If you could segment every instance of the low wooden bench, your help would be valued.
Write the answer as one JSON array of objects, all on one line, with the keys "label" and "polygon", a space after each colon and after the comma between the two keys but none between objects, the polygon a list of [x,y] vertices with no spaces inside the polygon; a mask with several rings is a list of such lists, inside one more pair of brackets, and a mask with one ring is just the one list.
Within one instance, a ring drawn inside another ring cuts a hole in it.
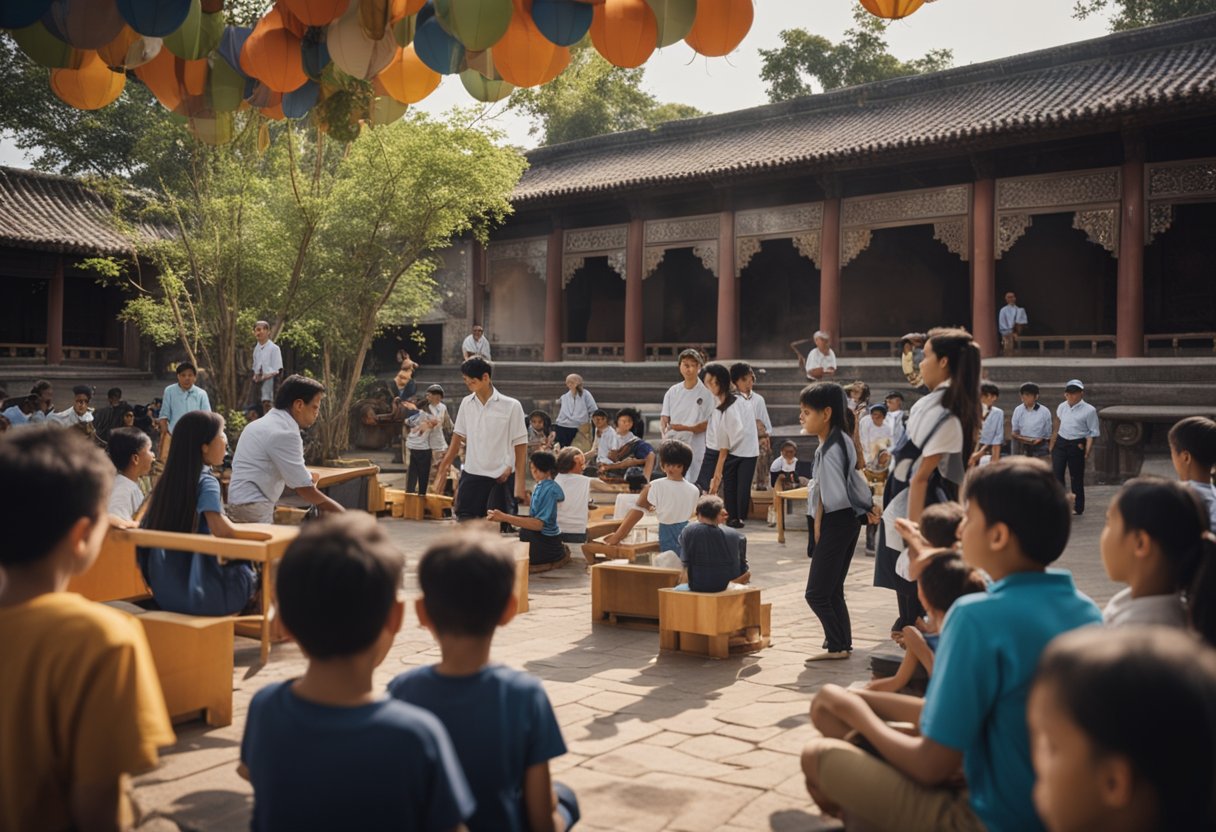
[{"label": "low wooden bench", "polygon": [[657,630],[659,622],[659,601],[658,590],[678,586],[682,570],[642,565],[619,561],[594,564],[591,568],[591,589],[592,623],[653,630]]},{"label": "low wooden bench", "polygon": [[756,587],[715,593],[704,593],[666,589],[658,589],[660,648],[725,659],[732,653],[740,654],[758,651],[769,645],[771,628],[771,604],[761,604],[761,591]]},{"label": "low wooden bench", "polygon": [[124,600],[137,600],[150,597],[150,592],[145,583],[136,561],[134,544],[126,536],[118,534],[121,530],[112,527],[104,538],[99,556],[87,572],[72,577],[66,591],[78,593],[89,600],[101,602]]},{"label": "low wooden bench", "polygon": [[[657,554],[660,550],[657,532],[646,539],[635,542],[624,541],[615,545],[606,544],[601,538],[590,540],[582,545],[582,551],[587,564],[595,564],[597,559],[616,560],[623,559],[632,563],[639,556]],[[630,535],[631,539],[637,534],[636,530]]]},{"label": "low wooden bench", "polygon": [[234,618],[193,616],[161,611],[150,611],[136,616],[145,630],[169,713],[174,722],[190,719],[201,711],[205,722],[212,727],[223,727],[232,723]]}]

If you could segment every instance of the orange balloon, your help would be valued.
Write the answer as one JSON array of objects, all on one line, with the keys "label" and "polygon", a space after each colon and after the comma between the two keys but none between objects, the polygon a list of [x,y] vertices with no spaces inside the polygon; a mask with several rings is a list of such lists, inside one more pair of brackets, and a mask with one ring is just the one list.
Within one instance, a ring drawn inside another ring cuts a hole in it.
[{"label": "orange balloon", "polygon": [[419,59],[412,44],[400,49],[389,66],[377,75],[376,79],[383,88],[393,99],[405,104],[418,103],[428,96],[439,86],[442,76],[431,69]]},{"label": "orange balloon", "polygon": [[751,28],[754,18],[753,0],[698,0],[696,18],[685,40],[697,53],[708,57],[722,57],[735,50]]},{"label": "orange balloon", "polygon": [[206,89],[209,62],[206,57],[201,59],[182,62],[183,66],[182,79],[185,90],[191,96],[202,96]]},{"label": "orange balloon", "polygon": [[297,89],[309,80],[303,65],[300,38],[287,29],[270,25],[263,26],[273,14],[277,19],[283,19],[273,8],[255,28],[243,46],[240,58],[241,68],[249,75],[260,81],[273,91],[289,92]]},{"label": "orange balloon", "polygon": [[157,38],[145,38],[128,26],[124,26],[123,30],[109,43],[97,49],[98,54],[108,66],[116,68],[132,68],[147,62],[161,49],[161,40]]},{"label": "orange balloon", "polygon": [[264,107],[259,109],[260,113],[271,120],[280,121],[286,118],[285,114],[282,108],[281,101],[269,107]]},{"label": "orange balloon", "polygon": [[279,0],[280,4],[306,26],[324,26],[335,20],[346,11],[350,0]]},{"label": "orange balloon", "polygon": [[861,0],[863,7],[872,14],[878,17],[886,19],[899,19],[907,16],[918,10],[926,0]]},{"label": "orange balloon", "polygon": [[50,76],[50,85],[55,95],[70,106],[84,110],[96,110],[110,104],[120,96],[125,86],[126,73],[112,71],[95,51],[84,51],[81,66],[77,69],[52,69]]},{"label": "orange balloon", "polygon": [[174,112],[181,106],[184,94],[183,86],[177,74],[178,59],[168,49],[162,49],[152,60],[134,70],[137,77],[147,86],[165,108]]},{"label": "orange balloon", "polygon": [[426,4],[426,0],[393,0],[390,10],[391,17],[393,22],[418,13]]},{"label": "orange balloon", "polygon": [[645,0],[607,0],[601,5],[596,5],[590,30],[592,42],[599,53],[612,64],[626,68],[638,67],[645,62],[656,49],[658,38],[658,24],[654,14]]},{"label": "orange balloon", "polygon": [[514,12],[506,33],[492,48],[494,67],[502,78],[517,87],[525,88],[537,86],[553,80],[570,62],[569,48],[557,46],[543,36],[534,23],[531,12],[531,0],[514,0]]}]

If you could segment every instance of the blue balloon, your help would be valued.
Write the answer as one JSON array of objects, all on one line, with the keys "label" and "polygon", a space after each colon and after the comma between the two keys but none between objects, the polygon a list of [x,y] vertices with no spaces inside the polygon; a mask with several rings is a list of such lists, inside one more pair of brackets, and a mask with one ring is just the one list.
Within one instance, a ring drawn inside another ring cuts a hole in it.
[{"label": "blue balloon", "polygon": [[464,60],[464,47],[440,26],[437,19],[431,18],[424,23],[420,23],[416,31],[414,42],[415,50],[420,60],[434,71],[444,75],[454,74],[459,71]]},{"label": "blue balloon", "polygon": [[309,81],[297,89],[282,96],[282,109],[286,118],[297,119],[306,115],[319,99],[320,85],[313,81]]},{"label": "blue balloon", "polygon": [[325,68],[331,61],[323,29],[310,28],[302,41],[302,57],[305,73],[311,78],[319,78]]},{"label": "blue balloon", "polygon": [[245,42],[252,32],[252,28],[228,25],[223,32],[220,42],[216,50],[225,61],[236,71],[245,77],[249,77],[241,67],[240,56]]},{"label": "blue balloon", "polygon": [[0,5],[0,28],[24,28],[38,21],[49,9],[52,0],[4,0]]},{"label": "blue balloon", "polygon": [[588,32],[593,18],[593,7],[589,4],[567,0],[534,0],[532,11],[533,20],[539,30],[546,39],[559,46],[572,46],[582,39]]},{"label": "blue balloon", "polygon": [[164,37],[178,30],[189,15],[192,4],[191,0],[116,0],[118,11],[131,28],[141,35],[149,37]]}]

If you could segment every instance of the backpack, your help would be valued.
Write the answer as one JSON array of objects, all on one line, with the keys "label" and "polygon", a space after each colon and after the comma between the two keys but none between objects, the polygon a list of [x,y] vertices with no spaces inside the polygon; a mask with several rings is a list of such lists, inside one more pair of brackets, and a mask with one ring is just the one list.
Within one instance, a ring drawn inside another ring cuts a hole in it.
[{"label": "backpack", "polygon": [[[874,510],[873,495],[865,478],[861,471],[855,467],[849,467],[847,448],[842,447],[844,481],[846,485],[846,492],[855,515],[859,521],[863,520]],[[829,437],[824,449],[825,458],[830,444],[852,442],[851,437],[847,439],[843,431],[835,430]]]}]

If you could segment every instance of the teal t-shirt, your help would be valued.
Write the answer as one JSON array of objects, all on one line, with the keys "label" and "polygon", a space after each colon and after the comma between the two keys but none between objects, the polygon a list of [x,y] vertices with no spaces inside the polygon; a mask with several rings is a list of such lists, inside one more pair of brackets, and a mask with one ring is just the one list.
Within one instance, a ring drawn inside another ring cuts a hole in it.
[{"label": "teal t-shirt", "polygon": [[564,501],[564,492],[554,480],[546,479],[537,483],[532,495],[529,507],[529,512],[531,517],[543,520],[544,524],[542,534],[548,536],[557,536],[561,534],[557,521],[557,506],[558,502]]},{"label": "teal t-shirt", "polygon": [[920,721],[921,734],[942,745],[962,752],[972,807],[987,829],[993,832],[1020,832],[1043,829],[1032,802],[1033,774],[1026,717],[1027,697],[1043,648],[1060,633],[1103,621],[1096,604],[1076,589],[1070,572],[1050,569],[1041,573],[1018,573],[991,584],[987,593],[964,596],[955,602],[945,618]]}]

